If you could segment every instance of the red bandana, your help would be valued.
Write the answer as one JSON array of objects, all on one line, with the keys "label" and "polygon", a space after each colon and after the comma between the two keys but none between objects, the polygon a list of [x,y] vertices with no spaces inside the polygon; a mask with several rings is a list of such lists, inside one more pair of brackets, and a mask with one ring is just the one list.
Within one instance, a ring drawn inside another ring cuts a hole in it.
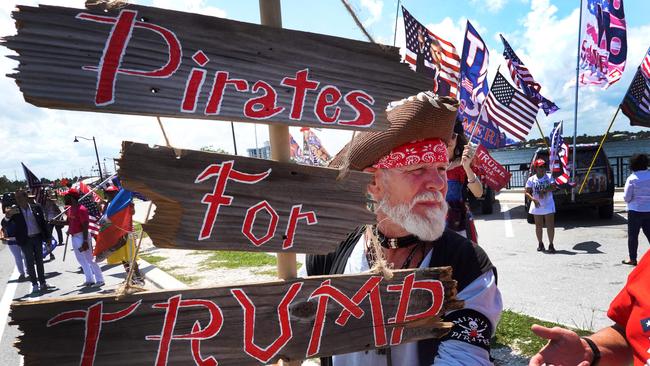
[{"label": "red bandana", "polygon": [[447,146],[445,142],[438,138],[427,139],[410,142],[393,149],[390,153],[379,160],[373,167],[377,168],[388,169],[413,165],[423,163],[448,162],[447,150]]}]

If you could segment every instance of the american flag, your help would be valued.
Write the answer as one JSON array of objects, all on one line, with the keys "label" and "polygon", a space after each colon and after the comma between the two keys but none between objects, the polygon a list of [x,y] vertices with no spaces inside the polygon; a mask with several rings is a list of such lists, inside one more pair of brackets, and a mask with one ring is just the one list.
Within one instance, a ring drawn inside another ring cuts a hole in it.
[{"label": "american flag", "polygon": [[434,39],[438,42],[441,48],[440,57],[440,70],[436,70],[436,78],[440,80],[434,80],[435,85],[439,85],[439,81],[443,81],[449,85],[449,92],[450,96],[456,97],[458,93],[458,87],[460,76],[460,58],[454,45],[450,42],[436,35],[430,31],[413,17],[403,6],[402,8],[405,28],[406,42],[406,48],[405,61],[415,67],[419,51],[418,30],[426,30],[425,37],[425,66],[435,70],[436,67],[430,51],[430,46]]},{"label": "american flag", "polygon": [[31,170],[26,167],[24,163],[20,162],[22,166],[24,175],[26,180],[31,194],[35,195],[35,202],[39,203],[42,206],[44,206],[46,197],[44,189],[44,186]]},{"label": "american flag", "polygon": [[538,103],[538,104],[544,111],[546,116],[560,109],[553,102],[540,95],[541,85],[535,81],[529,70],[518,57],[505,38],[500,34],[501,39],[504,45],[504,50],[503,54],[506,60],[512,79],[515,83],[529,98]]},{"label": "american flag", "polygon": [[642,65],[637,71],[629,88],[621,104],[621,109],[625,115],[630,118],[631,125],[650,127],[650,79],[648,79],[643,71]]},{"label": "american flag", "polygon": [[554,180],[558,184],[567,184],[570,176],[568,166],[568,145],[564,143],[563,134],[563,122],[559,121],[553,130],[550,137],[551,144],[550,153],[550,168],[555,171],[556,163],[559,159],[559,169],[562,173]]},{"label": "american flag", "polygon": [[101,215],[100,209],[98,203],[93,200],[91,195],[85,195],[78,201],[81,205],[85,206],[88,211],[89,217],[89,225],[88,229],[89,233],[94,237],[98,235],[101,226],[99,222]]},{"label": "american flag", "polygon": [[650,48],[649,48],[641,64],[641,69],[646,79],[650,79]]},{"label": "american flag", "polygon": [[520,140],[525,140],[532,127],[536,117],[539,107],[525,95],[517,90],[498,72],[493,82],[485,102],[484,112],[486,113],[488,120],[495,123],[507,132]]}]

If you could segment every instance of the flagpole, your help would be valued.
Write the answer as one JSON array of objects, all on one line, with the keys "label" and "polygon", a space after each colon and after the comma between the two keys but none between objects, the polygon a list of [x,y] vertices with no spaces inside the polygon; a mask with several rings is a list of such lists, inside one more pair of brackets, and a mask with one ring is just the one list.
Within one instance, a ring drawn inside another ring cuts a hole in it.
[{"label": "flagpole", "polygon": [[606,131],[594,156],[586,174],[583,180],[578,193],[579,194],[581,193],[596,160],[598,155],[602,148],[610,130],[621,108],[620,103]]},{"label": "flagpole", "polygon": [[[574,118],[574,128],[573,143],[572,166],[572,171],[571,173],[572,181],[575,181],[576,159],[577,122],[578,107],[579,87],[579,72],[580,52],[582,21],[583,4],[583,0],[580,0],[579,17],[578,44],[577,42],[576,74],[576,84],[575,95]],[[571,192],[571,196],[572,202],[575,202],[575,188],[572,188]]]},{"label": "flagpole", "polygon": [[[605,134],[601,140],[599,147],[593,158],[589,168],[582,183],[578,193],[580,194],[582,192],[584,185],[587,180],[591,170],[594,164],[599,153],[603,146],[605,141],[618,113],[621,109],[621,105],[619,102],[619,105],[605,133]],[[633,80],[628,87],[624,95],[624,98],[629,93]],[[635,74],[636,77],[636,73],[641,72],[640,67],[642,66],[639,66]]]},{"label": "flagpole", "polygon": [[397,45],[396,44],[396,36],[398,20],[400,3],[401,3],[401,0],[398,0],[397,2],[395,19],[394,34],[393,46]]},{"label": "flagpole", "polygon": [[535,119],[536,124],[542,137],[542,139],[547,148],[551,149],[548,143],[545,138],[545,136],[537,119]]}]

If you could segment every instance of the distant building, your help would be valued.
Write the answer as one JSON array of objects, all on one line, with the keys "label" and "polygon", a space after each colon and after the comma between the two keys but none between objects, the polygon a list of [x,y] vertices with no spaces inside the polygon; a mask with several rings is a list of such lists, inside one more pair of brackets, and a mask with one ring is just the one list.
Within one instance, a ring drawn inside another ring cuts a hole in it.
[{"label": "distant building", "polygon": [[267,142],[264,142],[264,146],[259,148],[249,148],[247,149],[247,153],[249,157],[264,159],[270,159],[271,157],[271,149],[269,141],[265,141]]}]

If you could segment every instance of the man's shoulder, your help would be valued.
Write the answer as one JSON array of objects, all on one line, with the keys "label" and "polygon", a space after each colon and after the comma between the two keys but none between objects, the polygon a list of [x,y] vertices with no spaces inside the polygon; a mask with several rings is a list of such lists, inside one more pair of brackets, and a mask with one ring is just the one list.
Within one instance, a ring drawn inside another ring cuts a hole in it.
[{"label": "man's shoulder", "polygon": [[446,229],[442,236],[435,242],[433,252],[430,263],[431,267],[452,266],[453,276],[458,282],[458,288],[461,290],[475,279],[487,272],[495,269],[487,254],[479,245],[451,230]]}]

